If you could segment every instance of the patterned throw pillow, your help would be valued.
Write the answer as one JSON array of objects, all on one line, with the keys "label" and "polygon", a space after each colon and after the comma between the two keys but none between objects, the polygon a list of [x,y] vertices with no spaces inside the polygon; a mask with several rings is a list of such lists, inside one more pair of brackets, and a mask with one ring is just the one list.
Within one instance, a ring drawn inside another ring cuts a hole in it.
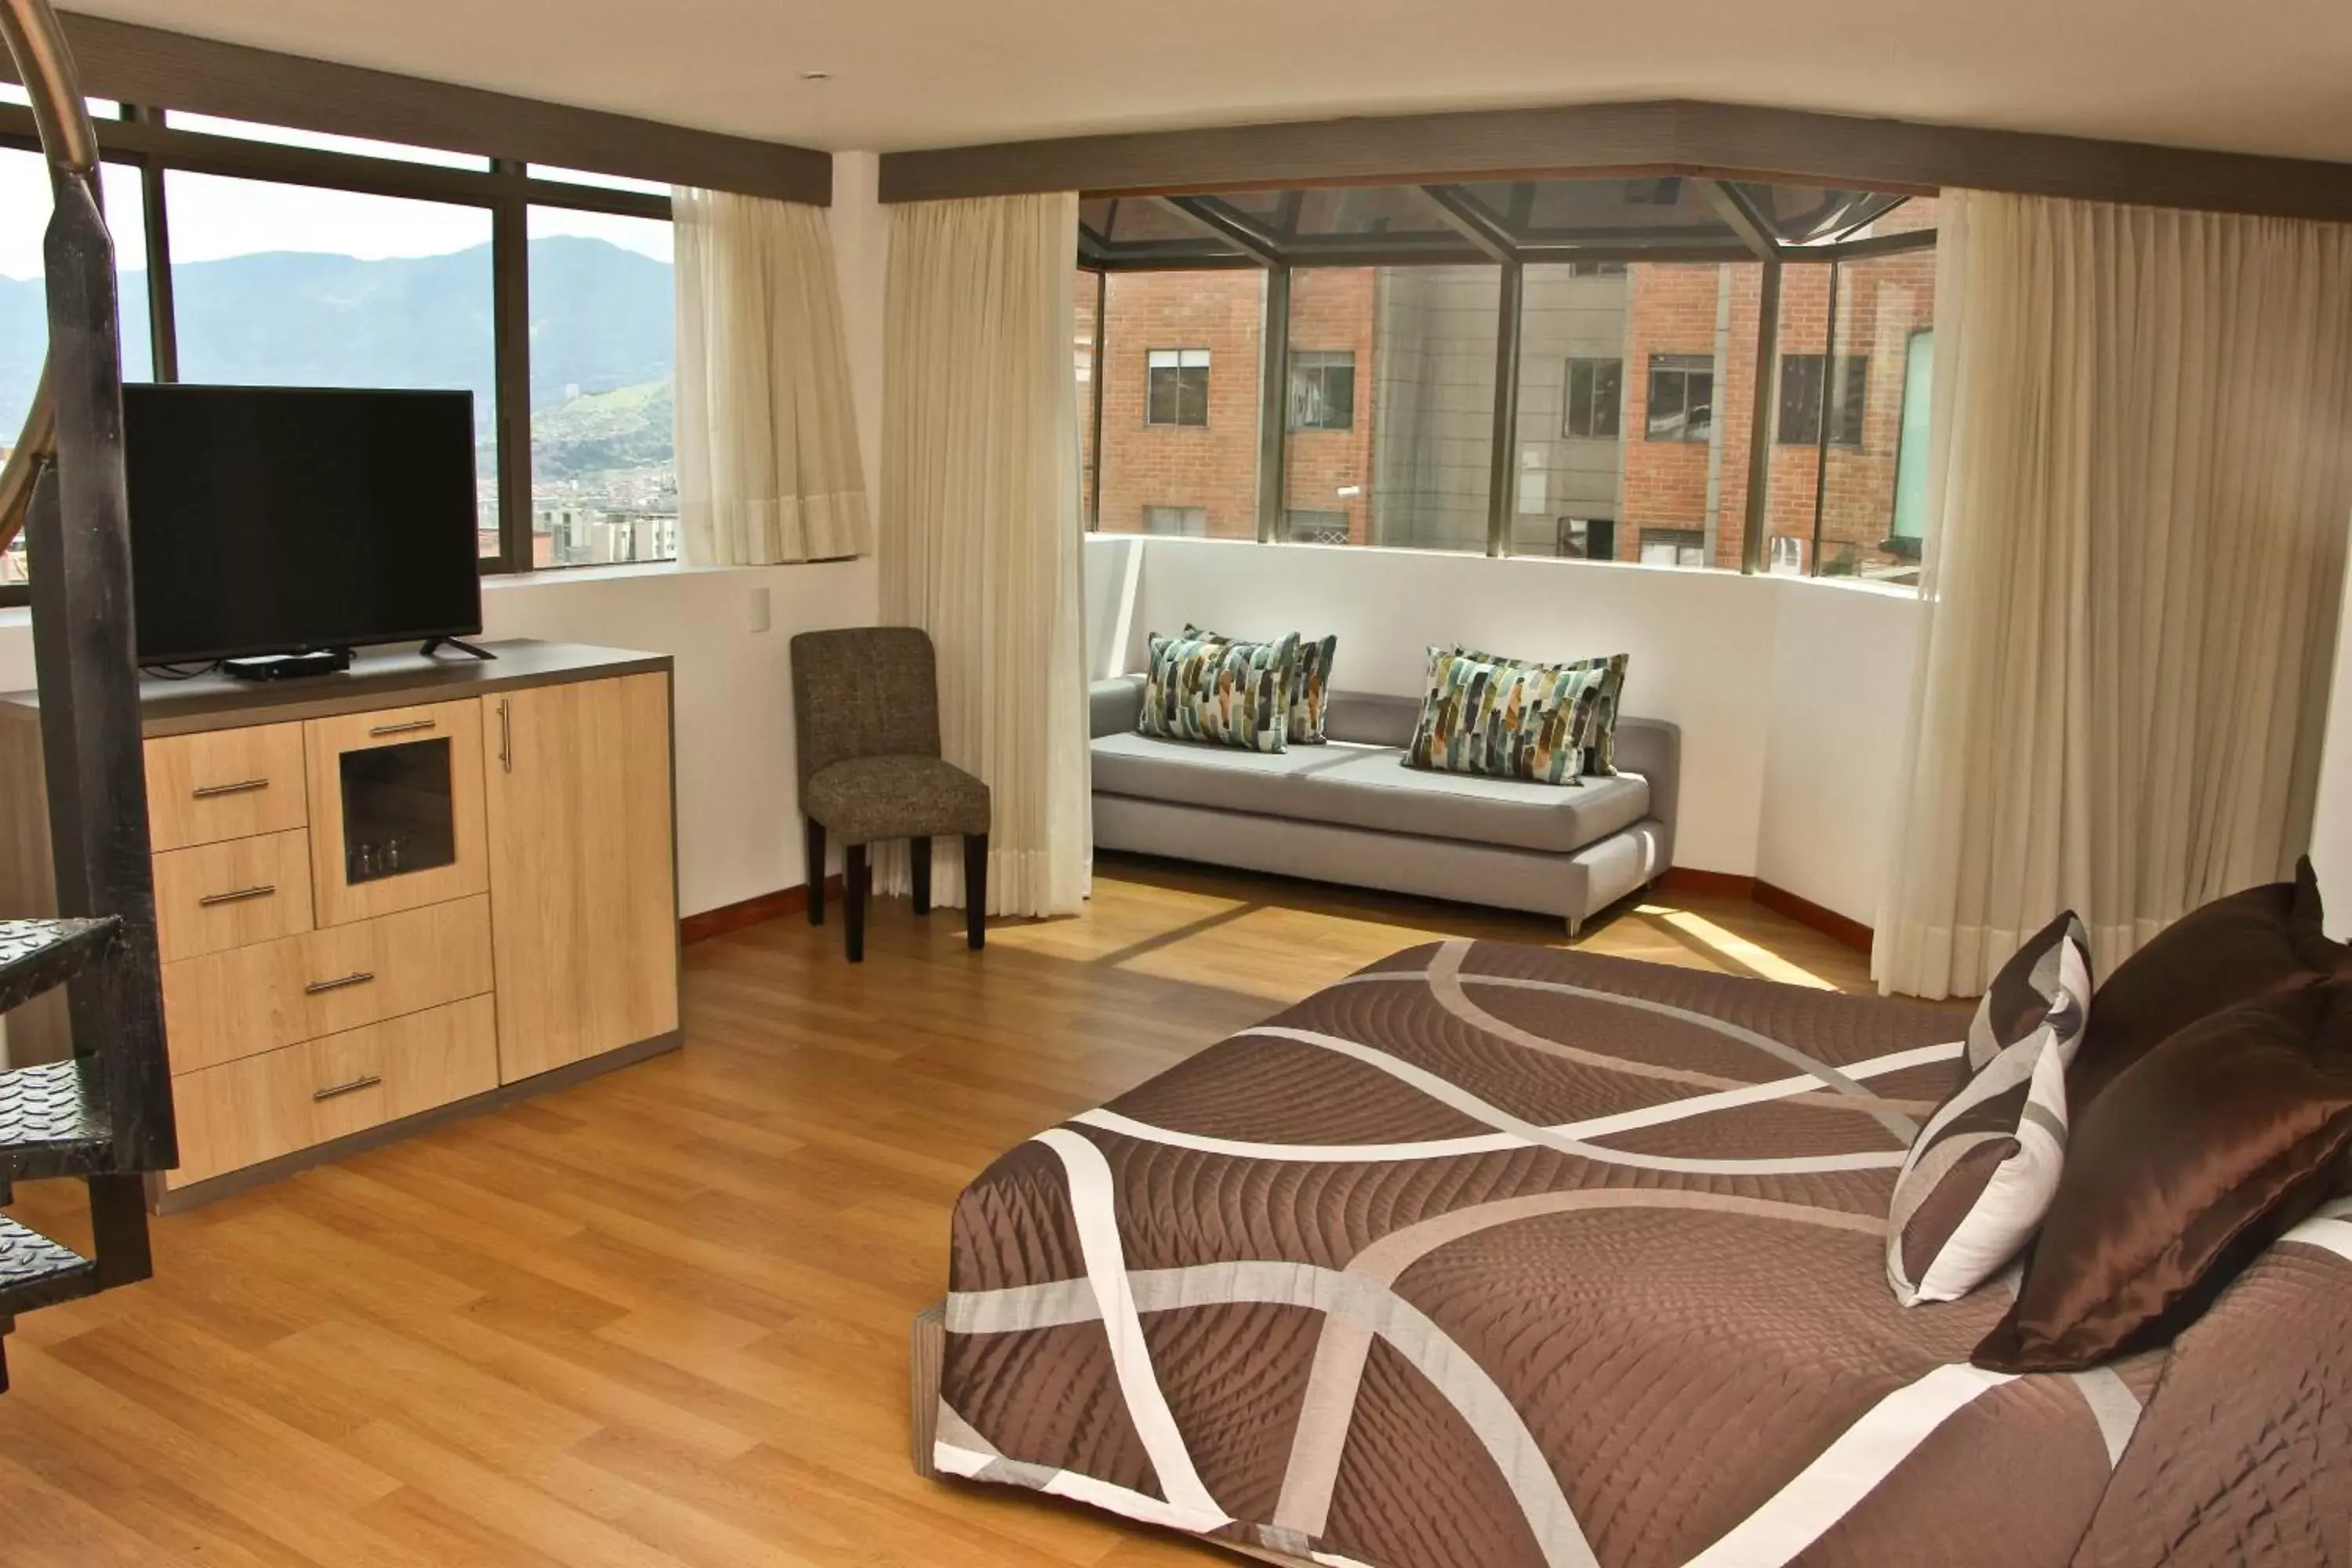
[{"label": "patterned throw pillow", "polygon": [[[1325,715],[1337,637],[1334,634],[1318,640],[1301,638],[1288,713],[1287,738],[1290,744],[1326,744]],[[1188,624],[1181,635],[1184,638],[1220,642],[1231,642],[1220,634]]]},{"label": "patterned throw pillow", "polygon": [[1591,709],[1600,701],[1605,669],[1482,659],[1433,646],[1421,712],[1404,762],[1410,767],[1570,784],[1580,783],[1584,755],[1575,739]]},{"label": "patterned throw pillow", "polygon": [[1295,683],[1299,640],[1295,632],[1274,643],[1240,643],[1197,637],[1150,637],[1148,681],[1138,729],[1142,733],[1174,739],[1208,741],[1261,752],[1286,751],[1291,689]]},{"label": "patterned throw pillow", "polygon": [[1530,668],[1547,668],[1574,670],[1601,669],[1604,677],[1602,689],[1594,703],[1580,709],[1579,731],[1571,738],[1583,752],[1582,773],[1594,776],[1614,776],[1615,731],[1629,656],[1621,654],[1539,667],[1532,661],[1511,659],[1455,645],[1453,651],[1462,657],[1484,662]]},{"label": "patterned throw pillow", "polygon": [[2041,1225],[2059,1187],[2069,1132],[2065,1071],[2084,1036],[2093,993],[2089,936],[2070,910],[2027,942],[2000,970],[1983,996],[1967,1036],[1964,1082],[1933,1114],[1913,1144],[1896,1180],[1890,1215],[1886,1261],[1890,1282],[1903,1305],[1958,1300],[1997,1273],[2021,1251]]}]

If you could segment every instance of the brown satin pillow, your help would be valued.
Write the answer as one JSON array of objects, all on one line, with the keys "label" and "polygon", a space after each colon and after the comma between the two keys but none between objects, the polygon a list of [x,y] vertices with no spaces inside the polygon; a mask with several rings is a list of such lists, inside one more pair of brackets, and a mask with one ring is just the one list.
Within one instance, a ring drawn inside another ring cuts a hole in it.
[{"label": "brown satin pillow", "polygon": [[2080,1371],[2117,1354],[2165,1343],[2189,1324],[2255,1256],[2327,1198],[2352,1145],[2352,984],[2317,983],[2237,1005],[2192,1024],[2118,1076],[2095,1106],[2075,1120],[2064,1169],[2011,1309],[1971,1356],[1978,1366],[2011,1373]]},{"label": "brown satin pillow", "polygon": [[2352,951],[2326,938],[2316,878],[2307,857],[2298,861],[2296,880],[2252,888],[2204,905],[2164,930],[2106,976],[2095,994],[2086,1034],[2067,1072],[2070,1111],[2078,1118],[2123,1072],[2188,1025],[2238,1003],[2337,973]]}]

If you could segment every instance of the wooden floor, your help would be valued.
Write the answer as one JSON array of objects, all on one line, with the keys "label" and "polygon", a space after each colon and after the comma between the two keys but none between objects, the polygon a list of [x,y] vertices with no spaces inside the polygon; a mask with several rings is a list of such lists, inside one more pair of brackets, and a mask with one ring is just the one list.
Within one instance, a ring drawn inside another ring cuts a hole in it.
[{"label": "wooden floor", "polygon": [[[947,1211],[960,1187],[997,1152],[1369,961],[1438,932],[1559,942],[1556,922],[1125,861],[1104,868],[1084,918],[995,928],[984,955],[966,952],[952,912],[918,922],[903,901],[877,906],[863,967],[842,962],[838,929],[778,921],[689,949],[686,1048],[584,1085],[158,1222],[155,1280],[25,1319],[7,1344],[16,1389],[0,1400],[0,1563],[9,1568],[291,1564],[340,1568],[667,1568],[673,1564],[1173,1564],[1227,1561],[1208,1549],[1023,1495],[915,1479],[907,1458],[906,1326],[942,1290]],[[1747,903],[1694,899],[1628,908],[1586,933],[1589,949],[1858,989],[1862,955]],[[26,1184],[17,1212],[66,1231],[68,1190]]]}]

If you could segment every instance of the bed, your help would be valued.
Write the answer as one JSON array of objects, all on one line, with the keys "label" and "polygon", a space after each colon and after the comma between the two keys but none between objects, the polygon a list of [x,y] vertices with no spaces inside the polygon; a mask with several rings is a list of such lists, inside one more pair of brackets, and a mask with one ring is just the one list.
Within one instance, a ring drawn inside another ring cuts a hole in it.
[{"label": "bed", "polygon": [[1885,1218],[1894,1175],[1919,1121],[1954,1084],[1963,1019],[1950,1011],[1555,950],[1449,941],[1398,953],[1007,1153],[971,1184],[953,1214],[950,1296],[917,1325],[916,1461],[929,1473],[1034,1489],[1279,1562],[1393,1568],[1753,1568],[1762,1564],[2352,1563],[2352,1204],[2334,1203],[2265,1255],[2176,1344],[2076,1374],[2008,1377],[1969,1366],[1969,1352],[2009,1305],[2007,1281],[1950,1304],[1901,1309],[1884,1276]]}]

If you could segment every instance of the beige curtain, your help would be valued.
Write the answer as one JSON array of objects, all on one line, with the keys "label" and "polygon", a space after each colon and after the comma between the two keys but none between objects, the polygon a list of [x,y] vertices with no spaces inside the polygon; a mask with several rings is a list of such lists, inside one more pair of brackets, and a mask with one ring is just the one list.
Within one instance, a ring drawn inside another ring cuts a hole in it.
[{"label": "beige curtain", "polygon": [[[898,205],[893,209],[887,304],[883,488],[878,559],[883,621],[924,627],[938,646],[943,753],[990,784],[993,799],[988,911],[1010,916],[1075,913],[1088,890],[1089,837],[1072,308],[1077,198],[1067,194]],[[961,860],[935,853],[935,896],[961,902]],[[905,887],[904,859],[894,853],[882,860],[882,886]]]},{"label": "beige curtain", "polygon": [[2352,228],[1963,191],[1942,203],[1924,636],[1891,880],[1880,914],[1874,967],[1883,989],[1935,997],[1977,994],[2025,936],[2069,906],[2089,925],[2102,973],[2198,903],[2286,872],[2309,838],[2352,502]]},{"label": "beige curtain", "polygon": [[703,565],[769,564],[866,554],[872,546],[831,246],[822,209],[761,198],[682,187],[674,192],[677,296],[677,450],[682,551],[688,563]]}]

